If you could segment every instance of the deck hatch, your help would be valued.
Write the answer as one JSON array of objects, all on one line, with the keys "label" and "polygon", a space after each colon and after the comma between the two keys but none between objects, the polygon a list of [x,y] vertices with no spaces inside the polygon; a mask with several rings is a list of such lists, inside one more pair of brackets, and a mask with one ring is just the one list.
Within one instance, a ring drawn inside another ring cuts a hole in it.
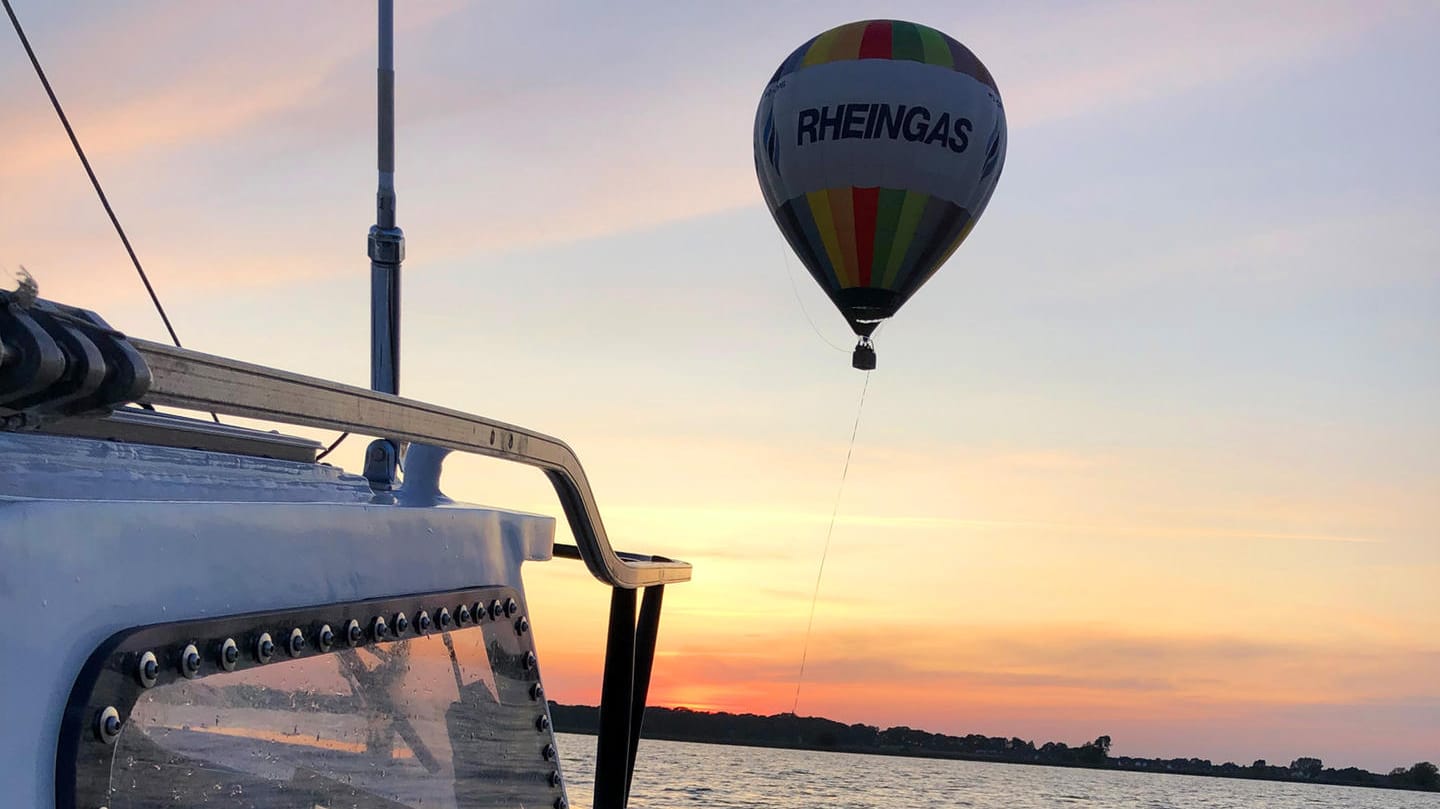
[{"label": "deck hatch", "polygon": [[[554,740],[530,633],[517,630],[518,617],[489,617],[488,603],[520,603],[511,587],[489,587],[137,628],[113,635],[91,656],[71,692],[57,755],[58,806],[79,809],[171,809],[214,805],[247,809],[309,809],[341,806],[353,809],[464,809],[491,806],[562,806],[567,800],[553,748]],[[450,614],[463,610],[479,622],[422,631],[416,621],[399,633],[399,615]],[[333,627],[365,627],[359,638],[336,638]]]}]

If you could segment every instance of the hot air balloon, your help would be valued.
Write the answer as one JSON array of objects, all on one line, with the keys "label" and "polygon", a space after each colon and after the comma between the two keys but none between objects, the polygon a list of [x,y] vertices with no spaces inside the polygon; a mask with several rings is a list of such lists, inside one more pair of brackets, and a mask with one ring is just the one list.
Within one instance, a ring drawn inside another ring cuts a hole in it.
[{"label": "hot air balloon", "polygon": [[795,253],[859,336],[852,363],[864,371],[876,367],[871,334],[880,322],[892,316],[944,263],[966,238],[990,199],[1003,167],[1007,137],[1002,100],[990,72],[968,48],[933,28],[904,21],[874,20],[849,23],[822,33],[796,49],[775,71],[762,95],[754,127],[754,156],[761,190],[774,219]]}]

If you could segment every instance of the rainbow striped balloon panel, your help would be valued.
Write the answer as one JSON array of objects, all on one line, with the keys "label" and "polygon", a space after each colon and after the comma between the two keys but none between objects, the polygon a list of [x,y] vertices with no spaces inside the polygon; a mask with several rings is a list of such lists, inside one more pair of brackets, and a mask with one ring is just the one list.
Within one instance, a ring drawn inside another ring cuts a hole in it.
[{"label": "rainbow striped balloon panel", "polygon": [[988,203],[1003,166],[1006,138],[1003,106],[991,74],[967,48],[934,29],[912,23],[882,20],[853,23],[827,31],[801,46],[781,64],[764,92],[756,117],[754,141],[757,176],[773,216],[794,251],[858,333],[867,336],[878,321],[890,316],[960,247]]}]

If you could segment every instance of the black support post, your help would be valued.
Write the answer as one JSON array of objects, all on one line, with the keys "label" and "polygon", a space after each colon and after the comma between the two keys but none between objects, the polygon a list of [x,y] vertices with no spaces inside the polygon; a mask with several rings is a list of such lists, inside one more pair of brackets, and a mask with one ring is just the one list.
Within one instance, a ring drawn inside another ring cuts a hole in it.
[{"label": "black support post", "polygon": [[636,590],[617,587],[612,589],[606,656],[601,695],[594,796],[594,809],[624,809],[630,766],[632,699],[635,679],[636,647]]},{"label": "black support post", "polygon": [[638,745],[641,734],[655,652],[664,588],[663,584],[645,588],[641,604],[636,632],[636,646],[635,651],[636,665],[631,703],[630,732],[625,790],[627,803],[636,760]]}]

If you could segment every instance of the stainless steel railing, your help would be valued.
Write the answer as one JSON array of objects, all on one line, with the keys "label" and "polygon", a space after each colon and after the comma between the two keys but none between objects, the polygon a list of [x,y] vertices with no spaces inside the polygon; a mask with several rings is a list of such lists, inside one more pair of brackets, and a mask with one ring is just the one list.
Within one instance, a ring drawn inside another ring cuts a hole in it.
[{"label": "stainless steel railing", "polygon": [[[344,431],[481,455],[540,468],[554,487],[577,543],[573,549],[597,578],[614,587],[630,589],[687,581],[692,573],[690,564],[653,556],[618,554],[611,545],[582,466],[573,450],[561,440],[510,424],[392,395],[126,336],[112,330],[94,313],[45,301],[21,300],[16,294],[0,290],[0,428],[22,429],[54,424],[59,432],[74,431],[63,426],[108,413],[110,408],[129,401]],[[571,556],[569,546],[557,546],[558,555]]]},{"label": "stainless steel railing", "polygon": [[630,589],[690,580],[691,564],[657,557],[617,553],[611,545],[582,466],[573,450],[559,439],[502,422],[404,398],[144,340],[131,338],[128,342],[142,356],[153,378],[143,402],[362,434],[433,445],[541,468],[554,487],[577,543],[578,553],[594,576],[609,585]]}]

